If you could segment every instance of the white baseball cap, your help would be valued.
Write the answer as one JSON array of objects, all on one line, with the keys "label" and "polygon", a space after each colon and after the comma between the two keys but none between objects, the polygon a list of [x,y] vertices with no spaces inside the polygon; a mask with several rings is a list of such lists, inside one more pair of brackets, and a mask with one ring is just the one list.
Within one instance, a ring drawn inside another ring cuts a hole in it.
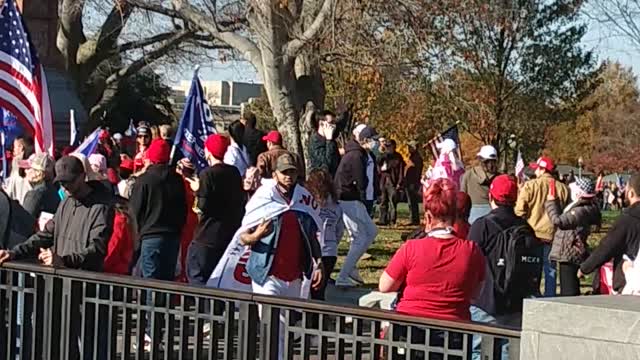
[{"label": "white baseball cap", "polygon": [[352,133],[357,141],[358,139],[359,141],[359,135],[362,130],[368,125],[364,124],[359,124],[353,129]]},{"label": "white baseball cap", "polygon": [[477,155],[480,158],[484,160],[497,160],[498,154],[497,156],[497,151],[493,146],[489,145],[485,145],[484,147],[483,145]]}]

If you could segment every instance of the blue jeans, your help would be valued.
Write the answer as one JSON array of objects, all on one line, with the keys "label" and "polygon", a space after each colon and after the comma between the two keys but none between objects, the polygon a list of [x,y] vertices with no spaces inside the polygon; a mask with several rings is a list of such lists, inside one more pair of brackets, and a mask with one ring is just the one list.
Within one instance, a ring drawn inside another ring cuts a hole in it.
[{"label": "blue jeans", "polygon": [[[490,324],[496,324],[496,319],[491,315],[486,312],[480,308],[473,305],[470,306],[471,319],[472,321],[481,323]],[[472,342],[472,360],[481,360],[481,347],[482,337],[478,335],[474,335]],[[509,345],[507,341],[503,339],[496,339],[497,344],[501,345],[501,360],[508,360]]]},{"label": "blue jeans", "polygon": [[[163,234],[161,235],[146,236],[141,239],[140,258],[140,265],[143,278],[170,281],[175,279],[176,268],[178,257],[180,242],[180,236],[177,234]],[[151,329],[151,320],[149,314],[147,314],[146,334],[151,335],[151,331],[156,330],[155,339],[160,339],[161,333],[159,329],[162,325],[157,324],[164,324],[162,315],[155,313],[156,323],[157,329]],[[156,296],[156,301],[152,305],[152,292],[147,290],[146,299],[146,304],[161,308],[165,306],[165,296]]]},{"label": "blue jeans", "polygon": [[491,212],[491,208],[489,204],[480,204],[478,205],[472,205],[469,218],[468,220],[470,225],[474,225],[473,224],[477,219],[482,217],[485,216]]},{"label": "blue jeans", "polygon": [[175,278],[176,267],[178,258],[180,239],[179,235],[173,234],[164,234],[145,237],[141,239],[140,260],[141,269],[143,278],[147,278],[159,280],[173,281]]},{"label": "blue jeans", "polygon": [[545,283],[544,290],[544,297],[555,297],[557,284],[556,283],[556,262],[549,259],[549,254],[551,250],[551,243],[545,243],[543,249],[543,270]]}]

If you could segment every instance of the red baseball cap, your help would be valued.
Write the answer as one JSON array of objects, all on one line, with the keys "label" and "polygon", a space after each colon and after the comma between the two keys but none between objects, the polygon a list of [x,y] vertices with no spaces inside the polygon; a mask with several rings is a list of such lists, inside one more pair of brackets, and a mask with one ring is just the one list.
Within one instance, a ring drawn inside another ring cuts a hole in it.
[{"label": "red baseball cap", "polygon": [[535,163],[530,163],[530,168],[535,169],[541,168],[549,171],[553,171],[555,167],[553,160],[551,158],[543,156],[538,159]]},{"label": "red baseball cap", "polygon": [[120,168],[126,170],[133,171],[134,167],[134,163],[133,160],[129,159],[123,159],[120,164]]},{"label": "red baseball cap", "polygon": [[277,131],[270,131],[267,135],[263,136],[262,139],[264,141],[269,141],[276,144],[281,144],[282,142],[282,138],[281,134]]},{"label": "red baseball cap", "polygon": [[500,202],[511,203],[515,203],[517,199],[518,188],[516,182],[514,178],[508,175],[500,175],[495,177],[490,186],[489,193],[493,199]]}]

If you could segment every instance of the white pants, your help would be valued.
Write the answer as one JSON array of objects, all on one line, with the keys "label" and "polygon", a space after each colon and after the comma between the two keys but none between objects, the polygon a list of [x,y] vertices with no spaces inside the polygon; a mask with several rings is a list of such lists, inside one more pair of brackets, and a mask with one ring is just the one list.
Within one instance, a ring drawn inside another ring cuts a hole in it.
[{"label": "white pants", "polygon": [[340,201],[340,206],[343,212],[343,220],[345,227],[348,232],[351,239],[349,251],[337,279],[348,279],[350,273],[354,270],[359,259],[367,250],[376,237],[378,232],[377,227],[369,215],[365,206],[361,201]]},{"label": "white pants", "polygon": [[[286,297],[299,298],[301,297],[301,288],[302,282],[300,279],[289,282],[279,279],[273,276],[269,276],[264,284],[260,285],[252,281],[252,287],[253,293],[263,295],[269,295]],[[280,315],[279,337],[278,344],[278,359],[284,359],[284,346],[285,326],[286,318],[284,309],[282,309]],[[262,317],[262,307],[259,305],[259,313]]]}]

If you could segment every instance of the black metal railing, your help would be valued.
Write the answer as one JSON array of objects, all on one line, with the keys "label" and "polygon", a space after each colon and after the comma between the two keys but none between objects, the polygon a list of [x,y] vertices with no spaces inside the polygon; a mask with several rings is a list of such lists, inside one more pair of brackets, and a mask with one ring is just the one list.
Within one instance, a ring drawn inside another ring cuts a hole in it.
[{"label": "black metal railing", "polygon": [[189,286],[183,284],[63,269],[52,269],[30,264],[10,263],[0,267],[0,359],[243,359],[456,359],[465,360],[471,358],[472,336],[482,335],[482,360],[500,359],[499,343],[509,342],[509,359],[519,360],[519,330],[472,323],[434,320],[402,315],[386,311],[275,297]]}]

